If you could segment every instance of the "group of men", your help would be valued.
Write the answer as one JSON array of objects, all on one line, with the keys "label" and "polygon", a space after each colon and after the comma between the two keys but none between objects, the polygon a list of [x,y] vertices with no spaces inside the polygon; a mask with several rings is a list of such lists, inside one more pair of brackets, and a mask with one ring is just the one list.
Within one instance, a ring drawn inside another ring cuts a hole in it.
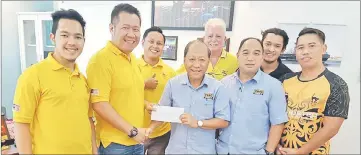
[{"label": "group of men", "polygon": [[[85,40],[85,21],[79,13],[72,9],[56,11],[52,15],[53,23],[51,39],[55,45],[55,50],[44,60],[28,68],[19,78],[15,94],[13,107],[16,139],[16,143],[20,154],[164,154],[325,154],[329,154],[330,145],[329,140],[336,135],[344,120],[348,117],[349,97],[347,84],[338,76],[327,69],[322,62],[322,55],[326,52],[325,35],[322,31],[312,28],[305,28],[298,35],[295,52],[302,71],[294,73],[278,58],[286,48],[289,39],[286,32],[277,28],[272,28],[262,32],[262,39],[248,38],[242,40],[236,56],[224,50],[226,26],[222,19],[210,19],[205,25],[205,33],[203,41],[194,40],[188,43],[184,50],[184,64],[176,71],[162,61],[161,57],[165,41],[165,36],[160,28],[152,27],[146,30],[141,41],[140,35],[141,19],[139,11],[130,4],[119,4],[113,9],[109,26],[111,37],[106,46],[93,55],[88,64],[86,71],[87,78],[80,73],[75,61],[82,51]],[[184,113],[179,118],[182,123],[174,123],[154,121],[150,119],[151,113],[157,110],[155,105],[178,107],[184,108]],[[138,59],[131,53],[140,41],[144,49],[144,54]]]}]

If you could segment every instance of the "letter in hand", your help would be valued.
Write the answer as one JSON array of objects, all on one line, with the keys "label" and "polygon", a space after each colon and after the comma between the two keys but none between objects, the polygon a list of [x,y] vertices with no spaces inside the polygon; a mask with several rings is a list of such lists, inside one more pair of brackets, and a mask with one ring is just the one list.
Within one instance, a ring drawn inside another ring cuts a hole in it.
[{"label": "letter in hand", "polygon": [[187,125],[192,128],[196,128],[198,127],[197,120],[191,115],[187,113],[185,113],[181,115],[180,118],[180,119],[182,123],[183,124]]},{"label": "letter in hand", "polygon": [[153,74],[153,76],[145,81],[145,88],[148,89],[156,89],[156,88],[158,84],[158,80],[155,79],[156,74]]}]

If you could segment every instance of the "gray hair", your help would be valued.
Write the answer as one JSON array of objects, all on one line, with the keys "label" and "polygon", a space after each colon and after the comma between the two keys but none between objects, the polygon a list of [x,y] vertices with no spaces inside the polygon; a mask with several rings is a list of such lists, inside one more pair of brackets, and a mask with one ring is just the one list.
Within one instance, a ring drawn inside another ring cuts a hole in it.
[{"label": "gray hair", "polygon": [[211,18],[213,19],[209,19],[206,23],[204,27],[205,28],[205,32],[207,32],[209,26],[221,26],[224,31],[225,34],[226,30],[226,24],[223,19],[219,18]]}]

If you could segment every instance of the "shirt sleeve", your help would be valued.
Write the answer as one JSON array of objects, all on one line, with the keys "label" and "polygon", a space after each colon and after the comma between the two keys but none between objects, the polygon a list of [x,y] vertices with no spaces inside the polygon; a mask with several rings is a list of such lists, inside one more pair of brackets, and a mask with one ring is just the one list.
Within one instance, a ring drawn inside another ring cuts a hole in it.
[{"label": "shirt sleeve", "polygon": [[161,98],[159,102],[159,105],[162,106],[172,106],[172,102],[173,102],[172,96],[171,81],[168,81],[166,85]]},{"label": "shirt sleeve", "polygon": [[268,105],[269,105],[269,109],[270,119],[271,125],[277,125],[288,121],[287,112],[287,104],[284,90],[281,83],[279,81],[275,81],[277,82],[271,87],[270,92],[270,97]]},{"label": "shirt sleeve", "polygon": [[40,86],[37,75],[34,68],[30,68],[22,74],[19,78],[17,84],[14,97],[13,109],[13,116],[14,122],[23,123],[29,123],[33,122],[33,117],[34,119],[35,112],[41,97]]},{"label": "shirt sleeve", "polygon": [[350,98],[347,84],[341,79],[337,81],[339,82],[335,82],[335,84],[331,84],[331,93],[326,103],[326,105],[324,113],[325,116],[337,117],[341,117],[347,119],[348,115],[349,106]]},{"label": "shirt sleeve", "polygon": [[214,112],[215,118],[219,118],[228,121],[230,121],[230,97],[227,92],[223,84],[218,88],[218,89],[215,96],[215,103],[214,108],[215,108]]},{"label": "shirt sleeve", "polygon": [[88,84],[90,88],[90,101],[91,103],[102,102],[109,102],[110,93],[111,87],[111,70],[110,66],[107,61],[100,61],[99,60],[92,62],[94,61],[89,62],[88,66],[86,71],[87,75]]},{"label": "shirt sleeve", "polygon": [[177,75],[181,74],[185,72],[186,72],[186,70],[184,64],[182,64],[178,70],[176,72]]}]

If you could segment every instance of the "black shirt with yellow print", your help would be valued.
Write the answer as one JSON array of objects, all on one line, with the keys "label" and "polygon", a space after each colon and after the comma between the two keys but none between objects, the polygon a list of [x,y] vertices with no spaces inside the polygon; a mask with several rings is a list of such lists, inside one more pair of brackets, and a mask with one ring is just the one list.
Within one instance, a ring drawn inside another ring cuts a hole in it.
[{"label": "black shirt with yellow print", "polygon": [[[350,100],[347,83],[340,77],[327,69],[317,77],[318,78],[308,81],[301,81],[299,78],[301,72],[293,73],[289,73],[285,75],[280,79],[285,90],[287,102],[287,111],[289,120],[285,125],[285,129],[282,134],[281,143],[285,148],[300,148],[310,140],[316,132],[320,130],[323,126],[323,120],[325,116],[334,117],[341,117],[347,119]],[[330,142],[328,141],[319,148],[311,152],[310,154],[329,154],[330,148]]]}]

